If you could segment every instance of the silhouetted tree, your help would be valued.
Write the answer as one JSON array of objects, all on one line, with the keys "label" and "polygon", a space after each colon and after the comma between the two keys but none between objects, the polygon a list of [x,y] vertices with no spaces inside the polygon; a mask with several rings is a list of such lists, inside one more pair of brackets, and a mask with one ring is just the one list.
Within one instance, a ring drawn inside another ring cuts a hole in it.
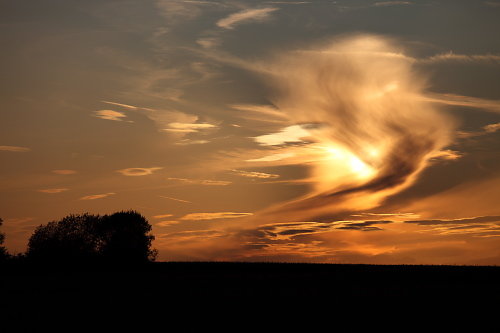
[{"label": "silhouetted tree", "polygon": [[28,243],[27,255],[29,259],[49,261],[93,262],[97,261],[114,262],[144,262],[155,259],[156,253],[151,247],[154,236],[149,234],[151,230],[151,226],[143,216],[134,211],[123,211],[114,214],[101,216],[88,214],[66,216],[61,221],[54,221],[36,228]]},{"label": "silhouetted tree", "polygon": [[[2,261],[8,258],[9,257],[8,253],[6,249],[3,245],[5,239],[5,235],[4,234],[0,232],[0,261]],[[0,226],[2,226],[3,222],[3,221],[0,217]]]}]

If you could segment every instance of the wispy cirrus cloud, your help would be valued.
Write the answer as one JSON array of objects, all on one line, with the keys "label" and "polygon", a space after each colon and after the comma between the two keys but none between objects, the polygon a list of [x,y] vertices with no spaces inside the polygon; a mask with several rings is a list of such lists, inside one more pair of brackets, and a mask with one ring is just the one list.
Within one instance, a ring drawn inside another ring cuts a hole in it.
[{"label": "wispy cirrus cloud", "polygon": [[184,203],[192,203],[191,201],[180,199],[172,197],[165,196],[161,195],[159,195],[159,197],[170,200]]},{"label": "wispy cirrus cloud", "polygon": [[0,146],[0,151],[18,152],[27,152],[31,151],[31,149],[26,147],[17,146],[13,146],[3,145],[4,146]]},{"label": "wispy cirrus cloud", "polygon": [[267,155],[265,156],[260,158],[245,160],[248,162],[271,162],[283,160],[291,157],[295,156],[294,153],[276,153],[274,154]]},{"label": "wispy cirrus cloud", "polygon": [[171,217],[174,215],[172,214],[160,214],[162,215],[157,215],[153,216],[153,218],[160,219],[164,218]]},{"label": "wispy cirrus cloud", "polygon": [[449,51],[449,52],[438,54],[424,59],[420,59],[419,62],[429,63],[442,62],[447,62],[451,61],[456,62],[464,62],[487,63],[491,63],[500,64],[500,55],[496,54],[475,54],[469,55],[463,54],[459,54]]},{"label": "wispy cirrus cloud", "polygon": [[220,20],[216,24],[217,26],[226,29],[233,29],[237,25],[250,22],[260,22],[265,20],[269,18],[271,13],[279,9],[275,7],[268,7],[270,8],[250,9],[246,9],[232,14]]},{"label": "wispy cirrus cloud", "polygon": [[41,189],[37,190],[38,192],[50,194],[55,194],[67,191],[70,189],[66,188],[50,188],[48,189]]},{"label": "wispy cirrus cloud", "polygon": [[108,192],[110,193],[99,194],[84,196],[79,199],[80,200],[94,200],[108,197],[117,194],[113,192]]},{"label": "wispy cirrus cloud", "polygon": [[216,128],[217,126],[212,124],[206,123],[188,123],[172,122],[174,123],[169,123],[167,128],[164,128],[163,131],[181,133],[195,133],[203,130]]},{"label": "wispy cirrus cloud", "polygon": [[194,185],[216,186],[224,186],[229,185],[233,182],[228,181],[214,180],[194,179],[180,178],[170,177],[166,180],[174,181],[187,184]]},{"label": "wispy cirrus cloud", "polygon": [[390,6],[405,5],[413,5],[413,3],[408,1],[382,1],[380,2],[375,2],[374,5],[376,7]]},{"label": "wispy cirrus cloud", "polygon": [[94,116],[101,119],[116,121],[123,121],[125,120],[123,119],[128,117],[122,112],[111,110],[97,110],[99,111],[94,111]]},{"label": "wispy cirrus cloud", "polygon": [[269,179],[278,178],[281,176],[280,175],[261,172],[250,171],[236,170],[234,169],[230,171],[240,176],[250,178]]},{"label": "wispy cirrus cloud", "polygon": [[163,227],[167,227],[173,225],[178,224],[181,222],[174,220],[164,220],[166,221],[161,221],[157,223],[155,223],[155,226]]},{"label": "wispy cirrus cloud", "polygon": [[115,171],[122,174],[122,175],[129,176],[141,176],[150,175],[154,173],[155,171],[163,169],[162,167],[152,167],[148,168],[128,168]]},{"label": "wispy cirrus cloud", "polygon": [[253,213],[249,213],[229,212],[215,212],[213,213],[191,213],[184,216],[179,219],[182,220],[206,220],[227,219],[240,218],[248,216],[253,215]]}]

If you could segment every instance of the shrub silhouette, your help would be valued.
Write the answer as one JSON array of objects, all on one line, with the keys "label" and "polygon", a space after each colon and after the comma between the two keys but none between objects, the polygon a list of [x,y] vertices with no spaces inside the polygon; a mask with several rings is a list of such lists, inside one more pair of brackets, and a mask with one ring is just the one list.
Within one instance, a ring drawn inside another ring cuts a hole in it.
[{"label": "shrub silhouette", "polygon": [[54,221],[36,228],[28,243],[27,257],[32,260],[41,261],[101,262],[119,262],[136,263],[154,260],[156,254],[156,250],[151,249],[151,243],[155,237],[149,234],[152,227],[145,218],[136,211],[123,211],[104,216],[87,214],[69,215],[58,221]]}]

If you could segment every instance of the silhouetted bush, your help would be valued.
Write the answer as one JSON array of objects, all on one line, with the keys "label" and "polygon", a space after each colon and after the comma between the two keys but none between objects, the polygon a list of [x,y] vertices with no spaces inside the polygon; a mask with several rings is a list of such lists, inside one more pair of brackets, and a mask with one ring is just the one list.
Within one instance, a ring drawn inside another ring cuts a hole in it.
[{"label": "silhouetted bush", "polygon": [[61,261],[80,262],[113,262],[134,263],[145,262],[155,259],[156,253],[151,247],[154,236],[150,235],[151,226],[143,216],[134,211],[124,211],[102,216],[87,214],[66,216],[59,221],[54,221],[36,228],[28,243],[27,256],[29,260],[57,262]]}]

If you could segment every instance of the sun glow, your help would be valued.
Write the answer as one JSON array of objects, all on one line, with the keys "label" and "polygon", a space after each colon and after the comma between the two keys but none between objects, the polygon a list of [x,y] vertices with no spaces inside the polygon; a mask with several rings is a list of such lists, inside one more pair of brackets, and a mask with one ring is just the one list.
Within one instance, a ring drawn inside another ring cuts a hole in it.
[{"label": "sun glow", "polygon": [[359,179],[365,180],[375,175],[376,170],[349,151],[341,148],[331,147],[325,147],[324,149],[326,153],[326,159],[333,161],[332,165],[336,168],[342,167],[350,173]]}]

